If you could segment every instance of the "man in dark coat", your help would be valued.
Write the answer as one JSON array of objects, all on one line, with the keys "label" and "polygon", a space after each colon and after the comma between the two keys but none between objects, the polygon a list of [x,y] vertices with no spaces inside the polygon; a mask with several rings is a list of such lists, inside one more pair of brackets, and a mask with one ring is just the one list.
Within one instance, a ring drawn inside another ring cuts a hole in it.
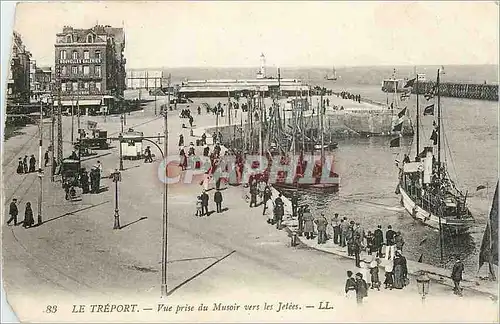
[{"label": "man in dark coat", "polygon": [[180,133],[179,138],[178,146],[183,146],[184,144],[184,138],[182,134],[181,135]]},{"label": "man in dark coat", "polygon": [[81,182],[81,186],[83,191],[83,194],[85,194],[89,193],[89,177],[88,172],[84,169],[82,169],[81,178],[80,177]]},{"label": "man in dark coat", "polygon": [[381,256],[382,258],[382,248],[384,239],[383,238],[382,226],[380,225],[378,225],[376,230],[374,232],[374,248],[377,252],[376,256],[380,258]]},{"label": "man in dark coat", "polygon": [[36,160],[34,156],[35,155],[31,155],[31,156],[29,160],[29,170],[30,174],[31,172],[35,172],[36,168]]},{"label": "man in dark coat", "polygon": [[462,296],[462,289],[460,286],[460,281],[462,281],[462,278],[464,270],[464,265],[461,260],[459,256],[456,256],[456,261],[453,267],[451,277],[454,283],[454,293],[460,296]]},{"label": "man in dark coat", "polygon": [[250,193],[251,197],[250,202],[250,208],[252,207],[256,207],[257,205],[257,189],[256,182],[252,182],[250,186]]},{"label": "man in dark coat", "polygon": [[205,190],[204,190],[201,196],[202,208],[202,216],[207,215],[208,217],[208,207],[209,197]]},{"label": "man in dark coat", "polygon": [[44,155],[44,165],[46,168],[49,161],[49,153],[47,150]]},{"label": "man in dark coat", "polygon": [[17,205],[17,200],[15,197],[10,204],[9,209],[9,213],[10,217],[8,221],[7,220],[7,225],[10,225],[10,222],[14,221],[14,226],[17,226],[17,222],[18,210],[16,203]]},{"label": "man in dark coat", "polygon": [[221,213],[222,212],[222,208],[221,206],[223,199],[222,195],[220,191],[221,190],[217,190],[214,195],[214,200],[216,204],[216,211],[217,213]]},{"label": "man in dark coat", "polygon": [[98,175],[98,172],[96,168],[92,168],[90,172],[90,177],[91,193],[97,193],[98,191],[98,183],[97,179]]},{"label": "man in dark coat", "polygon": [[203,133],[201,137],[202,145],[206,145],[206,137],[207,137],[205,133]]},{"label": "man in dark coat", "polygon": [[29,169],[28,166],[28,157],[26,154],[25,157],[23,159],[23,163],[24,173],[28,173]]},{"label": "man in dark coat", "polygon": [[356,299],[358,304],[362,304],[364,298],[368,296],[368,286],[366,282],[363,278],[362,274],[358,272],[356,275]]},{"label": "man in dark coat", "polygon": [[263,197],[263,202],[264,206],[263,210],[263,214],[264,216],[267,206],[267,202],[270,198],[271,200],[271,195],[272,195],[270,187],[267,184],[264,190]]},{"label": "man in dark coat", "polygon": [[359,235],[360,234],[355,234],[354,237],[352,245],[352,251],[355,257],[355,265],[356,267],[360,267],[360,254],[362,247],[361,239]]},{"label": "man in dark coat", "polygon": [[390,254],[390,257],[394,257],[395,251],[395,236],[396,232],[392,230],[392,226],[390,224],[387,231],[386,232],[387,256],[388,255]]},{"label": "man in dark coat", "polygon": [[298,196],[296,191],[294,191],[291,198],[292,210],[292,215],[294,218],[297,214],[298,200]]}]

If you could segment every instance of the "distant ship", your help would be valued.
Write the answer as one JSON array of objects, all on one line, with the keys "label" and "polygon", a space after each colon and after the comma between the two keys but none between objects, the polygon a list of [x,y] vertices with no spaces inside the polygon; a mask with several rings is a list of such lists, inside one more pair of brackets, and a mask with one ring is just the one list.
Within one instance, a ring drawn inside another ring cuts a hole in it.
[{"label": "distant ship", "polygon": [[333,80],[333,81],[337,80],[337,76],[336,71],[334,66],[332,69],[332,74],[330,77],[327,72],[327,75],[326,73],[325,79],[328,80]]}]

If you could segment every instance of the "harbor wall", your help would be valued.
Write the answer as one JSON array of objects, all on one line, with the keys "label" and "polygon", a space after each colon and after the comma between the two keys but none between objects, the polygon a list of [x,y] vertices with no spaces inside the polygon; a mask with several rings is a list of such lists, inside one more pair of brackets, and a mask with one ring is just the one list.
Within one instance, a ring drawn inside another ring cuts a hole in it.
[{"label": "harbor wall", "polygon": [[[382,110],[378,112],[361,112],[339,111],[328,112],[324,117],[325,142],[331,138],[334,139],[365,136],[395,136],[399,133],[392,132],[392,128],[397,124],[399,119],[397,114],[393,114],[389,111]],[[234,142],[236,146],[241,143],[244,136],[242,131],[247,132],[247,142],[250,142],[251,124],[243,124],[243,128],[240,124],[230,126],[226,125],[218,127],[218,131],[222,134],[224,144],[229,144]],[[319,133],[320,127],[320,121],[318,116],[303,116],[303,124],[307,134],[315,135]],[[404,117],[401,134],[404,136],[409,136],[413,135],[413,129],[410,120]],[[259,122],[253,122],[253,135],[254,141],[258,141],[259,135],[259,131],[261,126]],[[285,128],[291,130],[292,123],[290,119],[285,119]],[[216,131],[216,127],[211,127],[206,130],[210,135]]]},{"label": "harbor wall", "polygon": [[[498,95],[499,85],[489,84],[476,84],[454,83],[440,83],[439,88],[439,92],[441,96],[447,97],[451,97],[483,100],[498,101]],[[431,90],[435,85],[436,83],[432,81],[425,82],[418,82],[418,94],[425,94],[431,91]],[[416,94],[417,92],[416,86],[412,88],[412,93]]]}]

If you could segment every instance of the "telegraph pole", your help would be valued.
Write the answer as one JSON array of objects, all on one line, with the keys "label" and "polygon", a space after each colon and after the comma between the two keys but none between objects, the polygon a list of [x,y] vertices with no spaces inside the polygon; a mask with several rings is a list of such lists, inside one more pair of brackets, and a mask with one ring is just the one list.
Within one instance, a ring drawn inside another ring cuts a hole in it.
[{"label": "telegraph pole", "polygon": [[55,137],[55,130],[54,99],[54,89],[52,89],[51,102],[51,172],[50,170],[51,178],[51,182],[54,182],[54,175],[55,167],[54,169],[55,161],[55,147],[54,143]]},{"label": "telegraph pole", "polygon": [[57,65],[57,69],[56,74],[57,72],[58,90],[58,102],[57,123],[58,127],[57,132],[57,161],[59,166],[60,166],[63,158],[63,146],[62,125],[62,112],[61,91],[61,76],[60,65],[61,64]]},{"label": "telegraph pole", "polygon": [[163,156],[165,163],[164,173],[165,179],[164,178],[163,207],[163,230],[162,253],[162,275],[161,294],[162,298],[167,296],[167,273],[168,251],[168,198],[167,169],[166,158],[168,154],[168,121],[167,117],[168,111],[168,107],[170,104],[170,93],[171,75],[169,72],[167,89],[168,91],[168,106],[166,106],[163,112],[164,114],[164,156]]}]

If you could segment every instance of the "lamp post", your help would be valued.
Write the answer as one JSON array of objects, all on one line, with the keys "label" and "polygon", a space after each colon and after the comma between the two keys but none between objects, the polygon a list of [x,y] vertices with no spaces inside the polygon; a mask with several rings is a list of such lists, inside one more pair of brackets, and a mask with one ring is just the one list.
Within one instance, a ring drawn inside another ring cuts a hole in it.
[{"label": "lamp post", "polygon": [[[168,292],[167,287],[167,275],[168,271],[167,267],[168,259],[168,195],[167,172],[167,167],[166,158],[168,154],[168,113],[167,106],[163,109],[164,125],[164,151],[163,156],[165,163],[164,172],[165,180],[164,178],[163,199],[163,217],[162,221],[163,225],[162,238],[162,272],[161,293],[161,297],[167,297]],[[170,94],[171,74],[169,74],[168,79],[168,87],[167,85],[168,93],[167,99],[170,106]]]},{"label": "lamp post", "polygon": [[43,190],[43,180],[42,159],[42,150],[43,128],[43,105],[41,99],[40,101],[40,124],[39,128],[40,134],[39,145],[38,174],[40,186],[39,198],[38,207],[38,225],[41,225],[42,221],[42,212]]},{"label": "lamp post", "polygon": [[121,173],[116,169],[114,170],[116,171],[111,174],[112,179],[115,184],[115,207],[114,220],[114,224],[113,229],[120,229],[119,211],[118,202],[118,184],[121,180]]},{"label": "lamp post", "polygon": [[123,111],[121,117],[120,115],[121,127],[121,131],[119,137],[119,153],[120,157],[119,166],[119,170],[122,171],[124,170],[123,163],[122,143],[123,139],[124,118],[124,116]]},{"label": "lamp post", "polygon": [[416,279],[418,285],[418,289],[420,296],[421,294],[422,302],[426,301],[425,300],[426,296],[427,295],[429,291],[429,287],[430,279],[427,274],[423,271],[421,271],[419,276]]}]

